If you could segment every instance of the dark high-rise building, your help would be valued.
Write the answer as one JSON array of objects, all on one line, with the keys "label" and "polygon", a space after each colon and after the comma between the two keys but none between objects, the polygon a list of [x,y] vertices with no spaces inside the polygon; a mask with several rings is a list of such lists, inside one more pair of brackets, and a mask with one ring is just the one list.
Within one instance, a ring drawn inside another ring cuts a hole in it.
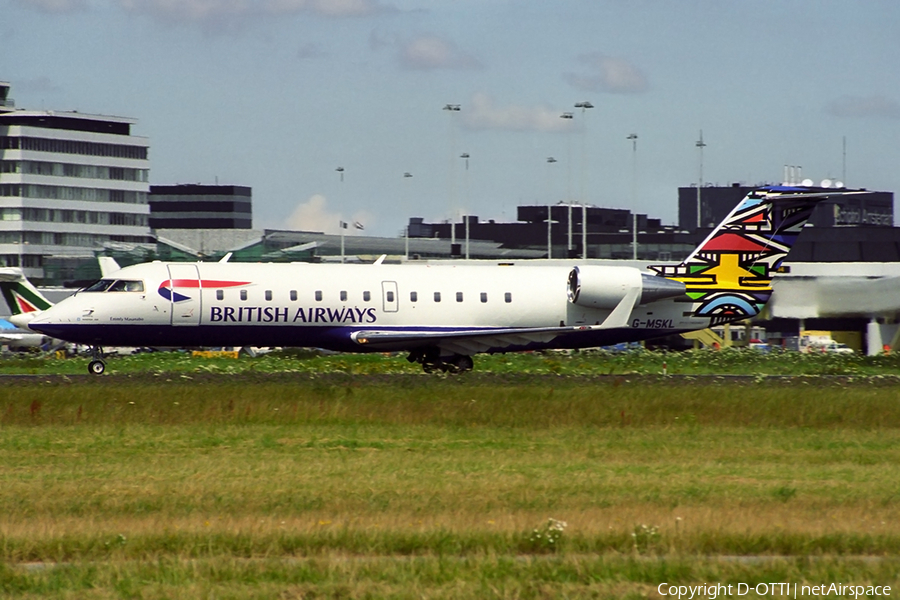
[{"label": "dark high-rise building", "polygon": [[150,228],[155,229],[252,229],[252,194],[249,186],[184,184],[182,185],[150,185]]}]

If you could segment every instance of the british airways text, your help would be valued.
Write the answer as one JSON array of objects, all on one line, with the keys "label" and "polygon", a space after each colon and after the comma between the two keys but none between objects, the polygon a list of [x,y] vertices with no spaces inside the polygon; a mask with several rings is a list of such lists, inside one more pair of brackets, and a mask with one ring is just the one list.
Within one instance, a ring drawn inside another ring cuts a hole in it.
[{"label": "british airways text", "polygon": [[292,313],[291,309],[287,307],[248,307],[212,306],[210,310],[210,322],[247,322],[268,323],[272,322],[335,323],[374,323],[376,319],[375,308],[371,307],[362,309],[355,307],[347,307],[338,309],[319,307],[305,309],[301,307]]}]

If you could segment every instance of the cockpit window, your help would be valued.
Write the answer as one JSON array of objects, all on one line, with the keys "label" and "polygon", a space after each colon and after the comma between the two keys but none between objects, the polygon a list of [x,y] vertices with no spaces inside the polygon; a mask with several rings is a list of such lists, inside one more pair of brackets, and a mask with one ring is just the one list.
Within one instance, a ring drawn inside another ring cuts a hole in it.
[{"label": "cockpit window", "polygon": [[107,288],[115,282],[114,280],[102,279],[87,287],[82,291],[87,292],[101,292],[106,291]]},{"label": "cockpit window", "polygon": [[109,292],[143,292],[143,282],[139,280],[117,280],[106,290]]},{"label": "cockpit window", "polygon": [[85,292],[144,292],[143,282],[139,280],[120,280],[102,279],[82,290]]}]

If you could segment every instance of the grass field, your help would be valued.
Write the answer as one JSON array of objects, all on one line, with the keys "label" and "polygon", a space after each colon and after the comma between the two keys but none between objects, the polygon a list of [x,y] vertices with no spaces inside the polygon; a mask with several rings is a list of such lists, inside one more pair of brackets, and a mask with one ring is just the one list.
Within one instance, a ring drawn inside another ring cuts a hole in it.
[{"label": "grass field", "polygon": [[[684,585],[774,582],[900,586],[900,393],[887,366],[870,378],[844,370],[839,378],[704,380],[647,376],[565,376],[582,357],[509,357],[535,363],[519,372],[472,373],[459,378],[397,373],[403,363],[328,357],[346,367],[272,374],[259,367],[227,374],[228,365],[176,370],[122,368],[123,375],[96,378],[46,377],[7,380],[0,387],[0,596],[19,598],[523,598],[656,597],[658,584]],[[535,367],[539,360],[560,364],[559,370]]]},{"label": "grass field", "polygon": [[[496,374],[549,374],[578,376],[638,374],[701,375],[781,375],[900,376],[900,353],[875,356],[788,352],[763,353],[752,349],[698,350],[683,352],[658,352],[637,349],[623,352],[596,350],[572,352],[519,353],[475,356],[475,371]],[[284,350],[252,358],[243,355],[238,359],[220,358],[206,359],[196,358],[185,352],[160,352],[107,358],[109,373],[253,373],[287,373],[321,374],[338,373],[363,374],[421,374],[421,366],[407,361],[403,355],[363,354],[323,354],[307,350]],[[0,358],[0,374],[57,374],[78,375],[87,374],[88,356],[58,359],[51,355],[27,354]]]}]

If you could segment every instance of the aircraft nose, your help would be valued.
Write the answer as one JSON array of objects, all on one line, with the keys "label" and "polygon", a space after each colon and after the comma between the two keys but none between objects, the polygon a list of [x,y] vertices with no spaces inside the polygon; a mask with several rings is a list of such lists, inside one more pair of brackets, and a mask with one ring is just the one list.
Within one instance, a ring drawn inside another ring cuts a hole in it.
[{"label": "aircraft nose", "polygon": [[26,324],[28,328],[41,333],[46,333],[44,328],[49,324],[53,323],[47,319],[45,315],[40,315],[30,320],[27,324]]},{"label": "aircraft nose", "polygon": [[62,319],[60,312],[56,307],[53,307],[33,317],[27,324],[30,329],[48,335],[53,335],[54,326],[67,321],[67,319]]}]

